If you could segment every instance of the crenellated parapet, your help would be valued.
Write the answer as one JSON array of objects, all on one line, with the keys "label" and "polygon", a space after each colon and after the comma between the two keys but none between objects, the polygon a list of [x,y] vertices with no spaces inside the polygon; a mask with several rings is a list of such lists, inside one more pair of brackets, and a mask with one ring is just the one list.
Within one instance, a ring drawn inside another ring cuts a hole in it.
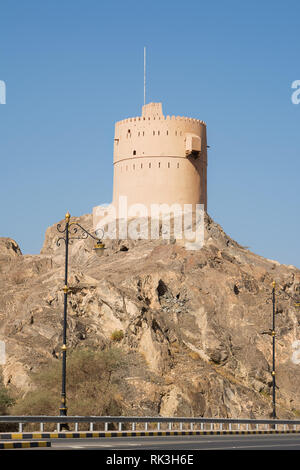
[{"label": "crenellated parapet", "polygon": [[123,120],[121,120],[115,123],[116,127],[120,126],[124,124],[132,123],[145,122],[143,121],[149,122],[149,121],[153,123],[155,121],[181,121],[192,122],[200,124],[206,126],[206,123],[202,120],[187,117],[183,116],[168,115],[166,116],[149,116],[147,117],[139,116],[131,118],[127,118]]}]

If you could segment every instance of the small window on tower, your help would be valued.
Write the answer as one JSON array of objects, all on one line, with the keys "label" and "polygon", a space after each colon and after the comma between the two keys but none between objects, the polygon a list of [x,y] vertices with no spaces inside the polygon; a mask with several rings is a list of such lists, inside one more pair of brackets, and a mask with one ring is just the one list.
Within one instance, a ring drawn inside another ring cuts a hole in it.
[{"label": "small window on tower", "polygon": [[170,168],[170,162],[168,162],[168,168]]},{"label": "small window on tower", "polygon": [[136,150],[133,150],[133,155],[136,155]]},{"label": "small window on tower", "polygon": [[161,164],[159,161],[158,166],[160,169]]}]

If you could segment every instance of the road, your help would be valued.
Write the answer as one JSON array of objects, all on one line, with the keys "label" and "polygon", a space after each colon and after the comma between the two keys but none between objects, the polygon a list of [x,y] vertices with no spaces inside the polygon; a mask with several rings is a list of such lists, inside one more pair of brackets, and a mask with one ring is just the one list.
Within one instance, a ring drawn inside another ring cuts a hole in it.
[{"label": "road", "polygon": [[180,451],[185,450],[258,450],[300,450],[300,434],[292,434],[270,435],[236,435],[188,436],[152,437],[114,438],[105,438],[100,439],[96,438],[86,439],[51,439],[51,449],[54,450],[83,450],[128,451],[132,451],[134,456],[134,451],[143,450],[153,451],[158,450],[176,450]]}]

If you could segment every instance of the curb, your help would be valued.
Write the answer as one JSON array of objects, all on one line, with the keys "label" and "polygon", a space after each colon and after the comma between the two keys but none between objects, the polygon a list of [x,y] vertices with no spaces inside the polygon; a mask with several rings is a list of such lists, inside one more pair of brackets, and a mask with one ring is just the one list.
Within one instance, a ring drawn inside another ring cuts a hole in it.
[{"label": "curb", "polygon": [[0,449],[6,449],[25,448],[30,448],[51,447],[51,442],[49,441],[28,441],[26,442],[0,442]]},{"label": "curb", "polygon": [[13,439],[60,439],[93,438],[136,437],[172,436],[220,435],[234,435],[267,434],[299,434],[300,431],[292,430],[247,430],[243,431],[124,431],[120,432],[116,431],[110,432],[47,432],[37,433],[39,432],[29,433],[0,433],[0,438],[8,440]]}]

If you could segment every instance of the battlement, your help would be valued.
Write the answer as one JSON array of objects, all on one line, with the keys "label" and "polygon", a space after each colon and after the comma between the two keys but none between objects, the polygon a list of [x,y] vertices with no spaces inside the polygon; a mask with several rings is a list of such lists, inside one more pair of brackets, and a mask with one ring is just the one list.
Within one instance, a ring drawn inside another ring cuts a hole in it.
[{"label": "battlement", "polygon": [[170,116],[168,114],[165,118],[165,116],[159,117],[152,116],[144,117],[139,116],[137,117],[127,118],[123,120],[118,121],[114,124],[117,126],[121,126],[121,125],[130,123],[148,121],[179,121],[192,122],[200,124],[205,126],[208,124],[202,120],[181,116]]},{"label": "battlement", "polygon": [[150,103],[142,107],[142,116],[133,117],[124,119],[115,123],[116,127],[131,123],[146,123],[147,121],[154,122],[152,121],[173,122],[180,122],[193,123],[197,123],[206,127],[206,123],[202,120],[181,116],[168,115],[165,117],[162,112],[162,103]]}]

